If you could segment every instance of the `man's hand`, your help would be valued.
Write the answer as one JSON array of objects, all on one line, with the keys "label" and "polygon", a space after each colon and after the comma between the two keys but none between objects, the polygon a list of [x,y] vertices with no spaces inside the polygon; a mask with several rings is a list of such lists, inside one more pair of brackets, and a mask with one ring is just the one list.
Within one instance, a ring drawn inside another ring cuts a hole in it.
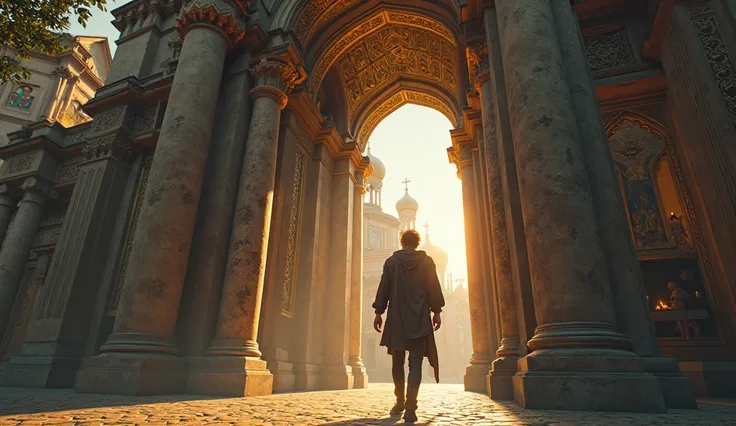
[{"label": "man's hand", "polygon": [[380,333],[381,331],[383,320],[382,322],[382,317],[380,314],[376,314],[375,317],[373,325],[375,330]]},{"label": "man's hand", "polygon": [[434,313],[433,318],[433,327],[434,331],[437,331],[441,326],[442,321],[439,313]]}]

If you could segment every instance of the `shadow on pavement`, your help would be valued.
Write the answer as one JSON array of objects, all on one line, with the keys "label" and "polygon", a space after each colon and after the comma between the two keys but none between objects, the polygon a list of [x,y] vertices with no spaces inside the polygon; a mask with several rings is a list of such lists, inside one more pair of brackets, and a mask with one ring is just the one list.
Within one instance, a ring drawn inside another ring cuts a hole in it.
[{"label": "shadow on pavement", "polygon": [[110,407],[145,405],[174,402],[179,402],[199,400],[210,400],[223,399],[215,396],[187,395],[140,396],[128,396],[85,393],[77,393],[72,389],[35,389],[3,387],[0,393],[0,417],[5,416],[54,412],[61,411],[91,409]]},{"label": "shadow on pavement", "polygon": [[393,425],[402,424],[418,426],[428,426],[435,418],[425,419],[419,416],[419,420],[415,423],[405,423],[400,416],[391,416],[393,417],[377,418],[364,418],[345,421],[323,423],[322,426],[348,426],[367,425],[371,426],[376,425]]}]

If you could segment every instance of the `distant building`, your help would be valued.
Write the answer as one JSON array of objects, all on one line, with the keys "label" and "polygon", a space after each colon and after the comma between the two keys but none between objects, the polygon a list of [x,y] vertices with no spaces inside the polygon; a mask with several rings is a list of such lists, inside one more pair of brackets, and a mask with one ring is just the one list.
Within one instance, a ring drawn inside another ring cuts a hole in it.
[{"label": "distant building", "polygon": [[[7,134],[18,130],[26,124],[43,120],[60,123],[65,127],[70,127],[92,120],[81,108],[95,93],[103,85],[111,66],[111,55],[107,38],[101,37],[66,35],[64,43],[69,49],[57,56],[51,56],[39,53],[32,53],[30,58],[23,61],[23,65],[31,71],[30,79],[14,84],[0,84],[0,147],[8,144]],[[0,55],[10,55],[9,47],[0,47]]]},{"label": "distant building", "polygon": [[[368,150],[368,155],[374,168],[373,174],[366,181],[366,202],[364,208],[364,256],[363,275],[364,313],[362,343],[362,357],[371,382],[391,382],[391,359],[387,354],[386,348],[379,346],[381,335],[373,330],[374,310],[372,306],[380,280],[384,262],[393,252],[400,249],[399,236],[402,231],[415,228],[419,203],[409,194],[408,185],[409,181],[405,179],[405,195],[396,203],[397,217],[383,211],[381,193],[386,170],[384,164]],[[429,224],[425,224],[425,234],[420,249],[426,251],[434,260],[446,300],[446,307],[442,315],[443,321],[442,327],[436,334],[441,370],[441,379],[443,383],[462,383],[464,370],[470,358],[471,352],[469,315],[467,291],[462,288],[453,290],[452,283],[445,280],[448,255],[445,251],[431,242],[429,235]],[[429,381],[431,377],[428,365],[425,365],[424,381]]]}]

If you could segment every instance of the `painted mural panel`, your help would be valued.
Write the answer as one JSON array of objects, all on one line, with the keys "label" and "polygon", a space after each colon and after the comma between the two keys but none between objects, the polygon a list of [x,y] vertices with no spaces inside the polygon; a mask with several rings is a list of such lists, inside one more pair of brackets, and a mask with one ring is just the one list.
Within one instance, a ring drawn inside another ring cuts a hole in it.
[{"label": "painted mural panel", "polygon": [[660,247],[667,247],[669,243],[662,210],[659,201],[657,188],[655,183],[653,165],[665,149],[665,143],[657,134],[650,132],[640,124],[626,118],[616,128],[610,138],[611,147],[628,215],[634,243],[637,249],[648,249]]}]

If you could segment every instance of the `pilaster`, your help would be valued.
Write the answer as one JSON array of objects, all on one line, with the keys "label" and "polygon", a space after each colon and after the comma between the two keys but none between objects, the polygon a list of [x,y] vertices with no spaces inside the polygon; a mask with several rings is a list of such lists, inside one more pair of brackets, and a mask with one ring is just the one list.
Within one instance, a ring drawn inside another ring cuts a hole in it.
[{"label": "pilaster", "polygon": [[81,163],[78,177],[72,194],[56,248],[39,298],[35,317],[29,325],[21,356],[12,358],[3,377],[3,384],[39,387],[72,387],[77,369],[81,364],[92,318],[94,304],[105,264],[111,227],[119,212],[119,201],[126,182],[131,151],[128,135],[132,121],[132,111],[126,106],[99,113],[89,135],[89,140],[83,150],[86,159]]},{"label": "pilaster", "polygon": [[7,184],[0,185],[0,247],[1,247],[6,235],[11,220],[16,209],[17,203],[9,193],[9,189]]}]

